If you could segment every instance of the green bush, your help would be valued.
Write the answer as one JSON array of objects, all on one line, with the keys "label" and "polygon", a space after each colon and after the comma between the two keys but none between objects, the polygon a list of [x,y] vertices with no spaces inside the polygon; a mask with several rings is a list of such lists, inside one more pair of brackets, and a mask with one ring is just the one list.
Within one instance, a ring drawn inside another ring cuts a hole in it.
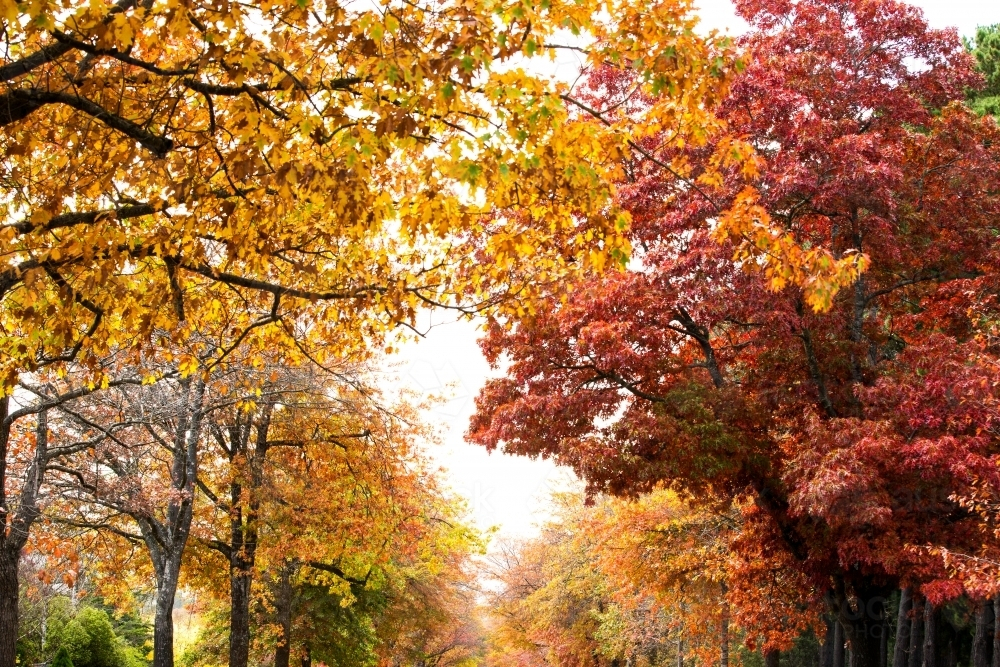
[{"label": "green bush", "polygon": [[64,647],[59,649],[51,663],[50,667],[75,667],[70,657],[68,650]]},{"label": "green bush", "polygon": [[144,667],[146,663],[141,651],[116,635],[111,617],[104,609],[85,605],[75,611],[69,598],[59,597],[52,600],[50,604],[45,645],[45,653],[49,655],[65,653],[75,667]]}]

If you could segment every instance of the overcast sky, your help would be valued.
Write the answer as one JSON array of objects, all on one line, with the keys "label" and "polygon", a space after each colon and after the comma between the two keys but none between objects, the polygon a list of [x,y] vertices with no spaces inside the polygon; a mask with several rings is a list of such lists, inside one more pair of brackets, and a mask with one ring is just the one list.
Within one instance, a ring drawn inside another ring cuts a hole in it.
[{"label": "overcast sky", "polygon": [[[467,499],[473,520],[483,529],[496,525],[505,536],[523,536],[532,534],[536,522],[544,516],[551,491],[572,484],[572,477],[549,462],[486,452],[483,448],[465,443],[463,437],[473,410],[473,397],[488,377],[489,369],[476,344],[478,324],[465,321],[457,322],[446,313],[431,316],[439,324],[420,342],[407,346],[394,362],[397,372],[415,389],[431,394],[447,393],[453,398],[429,414],[429,420],[440,428],[443,444],[431,448],[431,454],[442,466],[453,490]],[[1000,0],[917,0],[913,3],[922,8],[930,24],[935,27],[955,26],[961,35],[972,35],[977,25],[1000,24]],[[705,27],[737,33],[746,27],[735,15],[730,0],[701,0],[697,3]],[[578,65],[571,55],[557,64],[558,75],[571,78]]]}]

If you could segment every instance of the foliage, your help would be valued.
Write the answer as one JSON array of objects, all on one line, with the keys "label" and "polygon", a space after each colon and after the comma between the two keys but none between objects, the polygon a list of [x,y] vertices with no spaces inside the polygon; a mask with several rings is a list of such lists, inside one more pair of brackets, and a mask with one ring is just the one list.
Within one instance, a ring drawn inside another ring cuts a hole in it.
[{"label": "foliage", "polygon": [[[785,647],[833,601],[848,626],[851,607],[904,584],[918,587],[938,602],[961,595],[964,586],[933,549],[982,551],[985,547],[981,519],[961,509],[958,500],[980,486],[998,489],[996,409],[998,259],[996,239],[1000,200],[995,184],[1000,148],[996,123],[976,117],[960,101],[978,77],[955,32],[929,29],[917,9],[891,0],[744,0],[736,5],[753,29],[740,41],[748,61],[716,113],[755,150],[755,172],[731,169],[711,193],[720,208],[743,207],[761,220],[779,221],[783,237],[796,248],[815,249],[818,262],[864,254],[868,268],[820,305],[788,274],[767,265],[752,233],[721,234],[717,207],[695,188],[679,184],[643,153],[634,154],[617,199],[633,218],[629,239],[641,251],[627,270],[589,278],[556,292],[536,314],[494,324],[482,343],[486,355],[505,375],[486,383],[469,431],[471,440],[515,454],[548,456],[575,469],[593,495],[603,491],[629,496],[663,485],[712,508],[721,499],[739,509],[739,525],[725,569],[736,622],[752,637],[763,636],[767,647]],[[593,104],[639,115],[642,106],[626,73],[604,68],[588,80]],[[684,162],[695,176],[712,165],[711,147],[672,146],[657,135],[646,144],[659,163]],[[854,637],[851,659],[875,665],[879,645]]]},{"label": "foliage", "polygon": [[51,667],[73,667],[74,664],[67,649],[62,646],[57,652],[51,663]]},{"label": "foliage", "polygon": [[104,609],[84,604],[75,608],[72,599],[59,595],[49,600],[44,652],[55,659],[60,654],[64,654],[78,667],[138,667],[146,664],[140,652],[122,637],[116,634],[112,620]]},{"label": "foliage", "polygon": [[[0,275],[4,386],[16,383],[18,373],[75,359],[100,376],[100,358],[110,350],[152,343],[166,331],[175,340],[191,338],[202,323],[226,320],[227,341],[252,341],[298,353],[305,338],[312,357],[330,361],[347,347],[381,343],[386,332],[413,319],[417,306],[437,302],[474,311],[564,275],[622,260],[629,251],[621,232],[628,220],[609,201],[625,137],[599,123],[573,121],[561,97],[569,88],[529,74],[526,64],[553,52],[552,39],[564,28],[588,45],[588,59],[630,67],[648,91],[663,98],[654,120],[697,142],[712,124],[704,104],[716,100],[733,65],[726,40],[696,35],[688,3],[593,0],[536,4],[513,1],[347,4],[284,0],[257,5],[121,0],[18,3],[0,5],[7,46],[0,68],[5,156],[0,253],[11,262]],[[211,368],[228,348],[204,344]],[[219,304],[235,293],[244,307],[230,313]]]},{"label": "foliage", "polygon": [[977,28],[974,40],[966,40],[966,47],[976,59],[977,68],[985,79],[985,86],[970,93],[970,104],[978,113],[1000,116],[1000,24],[989,26],[981,26]]}]

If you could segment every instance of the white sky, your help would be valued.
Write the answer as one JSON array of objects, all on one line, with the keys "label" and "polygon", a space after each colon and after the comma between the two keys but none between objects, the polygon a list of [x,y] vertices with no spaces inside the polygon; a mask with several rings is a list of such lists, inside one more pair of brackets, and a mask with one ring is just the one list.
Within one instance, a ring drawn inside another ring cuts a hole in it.
[{"label": "white sky", "polygon": [[[501,535],[511,537],[532,535],[537,520],[544,518],[551,491],[572,484],[572,476],[550,462],[506,455],[496,452],[489,456],[482,447],[464,443],[463,436],[474,408],[473,399],[486,380],[490,368],[476,345],[478,323],[458,321],[446,314],[434,314],[433,319],[444,323],[433,328],[425,339],[406,347],[393,361],[406,383],[427,394],[447,394],[453,398],[432,412],[427,418],[440,429],[442,444],[431,449],[431,454],[445,469],[445,474],[455,492],[466,498],[473,519],[480,528],[499,527]],[[1000,23],[1000,0],[914,0],[913,4],[922,7],[930,24],[935,27],[955,26],[963,36],[973,34],[976,26]],[[704,27],[737,33],[745,29],[745,24],[735,16],[730,0],[701,0],[697,2]],[[571,80],[579,64],[571,54],[556,63],[556,75]]]}]

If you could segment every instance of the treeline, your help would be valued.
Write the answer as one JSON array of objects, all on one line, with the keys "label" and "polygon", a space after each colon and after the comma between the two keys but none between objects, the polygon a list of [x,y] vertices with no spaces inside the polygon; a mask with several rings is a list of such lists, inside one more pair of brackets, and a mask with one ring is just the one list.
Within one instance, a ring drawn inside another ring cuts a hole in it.
[{"label": "treeline", "polygon": [[[580,493],[565,493],[555,498],[557,510],[536,538],[501,543],[492,550],[485,571],[488,592],[485,665],[589,665],[595,667],[682,667],[686,665],[742,665],[746,667],[843,667],[853,664],[850,633],[860,627],[879,644],[876,667],[996,667],[1000,662],[1000,627],[996,622],[996,598],[975,599],[965,594],[937,604],[908,587],[851,606],[848,615],[862,621],[847,627],[829,610],[783,609],[775,598],[772,619],[761,619],[767,633],[734,624],[732,606],[741,604],[725,581],[736,557],[732,542],[740,538],[740,511],[721,513],[696,509],[669,491],[657,490],[636,500],[603,498],[589,506]],[[755,591],[764,607],[773,591],[765,588]]]}]

